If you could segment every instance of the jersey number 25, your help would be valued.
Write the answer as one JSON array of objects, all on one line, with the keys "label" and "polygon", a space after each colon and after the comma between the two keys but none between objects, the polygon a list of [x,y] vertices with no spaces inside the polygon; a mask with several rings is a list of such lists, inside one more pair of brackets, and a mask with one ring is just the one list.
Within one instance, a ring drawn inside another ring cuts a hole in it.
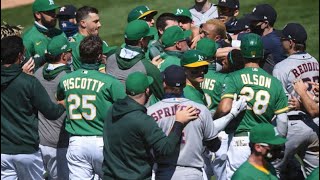
[{"label": "jersey number 25", "polygon": [[[96,106],[88,101],[94,101],[96,100],[96,96],[94,95],[82,95],[82,98],[81,98],[76,94],[70,94],[67,99],[68,102],[70,103],[68,109],[69,107],[69,118],[72,120],[76,120],[84,118],[87,120],[93,120],[96,116]],[[72,112],[80,107],[81,104],[81,109],[87,109],[91,112],[88,113],[86,112],[78,113]]]}]

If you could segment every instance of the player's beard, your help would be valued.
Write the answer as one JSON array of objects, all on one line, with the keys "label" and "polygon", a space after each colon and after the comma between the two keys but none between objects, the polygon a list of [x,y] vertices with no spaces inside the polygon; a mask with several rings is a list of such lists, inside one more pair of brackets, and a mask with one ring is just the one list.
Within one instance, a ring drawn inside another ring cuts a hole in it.
[{"label": "player's beard", "polygon": [[262,35],[264,31],[264,29],[261,29],[261,25],[257,25],[259,26],[251,26],[250,28],[252,33],[258,34],[258,35],[262,36]]},{"label": "player's beard", "polygon": [[42,15],[41,17],[41,21],[42,25],[49,29],[54,28],[56,25],[57,20],[55,19],[50,20],[52,21],[47,21]]},{"label": "player's beard", "polygon": [[284,148],[285,150],[284,146],[274,146],[272,149],[267,151],[266,154],[263,155],[266,161],[267,160],[268,162],[272,162],[276,160],[281,159],[284,157]]}]

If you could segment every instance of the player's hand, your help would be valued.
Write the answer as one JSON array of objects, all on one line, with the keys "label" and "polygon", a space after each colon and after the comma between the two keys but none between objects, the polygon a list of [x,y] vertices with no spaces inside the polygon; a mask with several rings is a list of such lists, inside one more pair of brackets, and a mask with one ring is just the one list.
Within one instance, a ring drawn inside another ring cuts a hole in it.
[{"label": "player's hand", "polygon": [[159,55],[155,56],[151,61],[153,65],[154,64],[156,67],[160,68],[158,67],[164,60],[159,56],[161,55]]},{"label": "player's hand", "polygon": [[296,93],[300,95],[306,92],[308,87],[302,80],[297,80],[299,81],[295,81],[293,84],[294,89]]},{"label": "player's hand", "polygon": [[194,120],[198,118],[198,114],[196,113],[198,113],[196,108],[191,106],[188,106],[182,110],[180,109],[182,108],[178,107],[176,113],[175,118],[176,116],[176,121],[180,122],[181,123],[186,124],[192,120]]},{"label": "player's hand", "polygon": [[288,106],[290,110],[300,110],[301,108],[300,102],[296,97],[292,96],[289,100],[288,102]]},{"label": "player's hand", "polygon": [[312,85],[312,89],[311,90],[315,95],[316,96],[318,97],[319,95],[319,83],[308,81],[308,84]]},{"label": "player's hand", "polygon": [[196,47],[196,45],[201,38],[201,34],[196,35],[191,41],[191,45],[190,48],[193,49],[197,48]]},{"label": "player's hand", "polygon": [[234,98],[232,103],[232,107],[230,111],[231,114],[235,117],[241,112],[244,110],[246,110],[247,106],[246,97],[244,96],[240,96],[240,97],[237,101],[237,94],[234,94]]},{"label": "player's hand", "polygon": [[35,65],[34,59],[31,57],[30,58],[22,67],[23,72],[30,75],[33,75],[33,72]]},{"label": "player's hand", "polygon": [[57,101],[57,103],[63,105],[66,109],[65,101],[63,100],[59,100],[61,101]]}]

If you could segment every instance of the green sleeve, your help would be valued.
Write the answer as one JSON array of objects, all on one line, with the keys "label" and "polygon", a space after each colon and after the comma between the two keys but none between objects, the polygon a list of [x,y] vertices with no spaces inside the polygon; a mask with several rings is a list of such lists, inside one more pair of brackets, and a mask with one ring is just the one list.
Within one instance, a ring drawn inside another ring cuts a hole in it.
[{"label": "green sleeve", "polygon": [[23,43],[25,47],[26,51],[25,53],[26,59],[27,60],[31,57],[33,56],[34,52],[34,46],[32,42],[27,40],[23,40]]},{"label": "green sleeve", "polygon": [[236,87],[235,82],[234,82],[232,77],[228,75],[225,79],[225,86],[222,92],[222,94],[221,99],[225,98],[229,98],[233,99],[234,93],[237,93],[237,91]]},{"label": "green sleeve", "polygon": [[313,170],[309,176],[308,176],[306,180],[318,180],[319,178],[319,167],[317,167],[317,168]]},{"label": "green sleeve", "polygon": [[64,113],[65,109],[62,105],[58,104],[52,102],[47,92],[41,84],[36,78],[34,78],[32,84],[32,92],[31,101],[32,105],[42,113],[46,118],[50,120],[54,120],[58,118]]},{"label": "green sleeve", "polygon": [[148,144],[150,146],[151,146],[157,155],[169,155],[173,153],[178,143],[179,143],[183,128],[183,124],[181,123],[175,122],[175,123],[171,131],[167,137],[164,132],[162,130],[157,124],[152,117],[148,116],[140,127],[141,127],[141,133]]},{"label": "green sleeve", "polygon": [[57,87],[56,97],[58,101],[65,99],[65,97],[63,83],[62,79],[61,79]]},{"label": "green sleeve", "polygon": [[206,105],[204,101],[206,100],[202,99],[203,98],[198,95],[200,94],[196,94],[192,88],[193,87],[191,87],[187,85],[184,89],[183,92],[184,90],[184,96],[188,99],[201,104]]},{"label": "green sleeve", "polygon": [[144,65],[148,76],[151,76],[154,80],[154,81],[150,87],[151,92],[155,95],[155,97],[161,100],[162,99],[163,99],[164,92],[163,83],[162,77],[160,72],[158,68],[151,63],[151,62],[146,59],[143,59],[142,62]]}]

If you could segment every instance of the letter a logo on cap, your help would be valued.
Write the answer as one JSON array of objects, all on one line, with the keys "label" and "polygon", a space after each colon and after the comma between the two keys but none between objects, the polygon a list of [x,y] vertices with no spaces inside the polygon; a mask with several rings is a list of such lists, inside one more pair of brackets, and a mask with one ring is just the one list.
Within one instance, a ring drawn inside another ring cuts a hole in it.
[{"label": "letter a logo on cap", "polygon": [[183,9],[177,9],[176,15],[177,14],[182,14],[183,13]]},{"label": "letter a logo on cap", "polygon": [[226,0],[221,0],[221,2],[226,2]]},{"label": "letter a logo on cap", "polygon": [[54,1],[53,0],[49,0],[49,5],[54,5]]},{"label": "letter a logo on cap", "polygon": [[203,59],[204,57],[200,55],[198,55],[198,61],[203,61]]}]

